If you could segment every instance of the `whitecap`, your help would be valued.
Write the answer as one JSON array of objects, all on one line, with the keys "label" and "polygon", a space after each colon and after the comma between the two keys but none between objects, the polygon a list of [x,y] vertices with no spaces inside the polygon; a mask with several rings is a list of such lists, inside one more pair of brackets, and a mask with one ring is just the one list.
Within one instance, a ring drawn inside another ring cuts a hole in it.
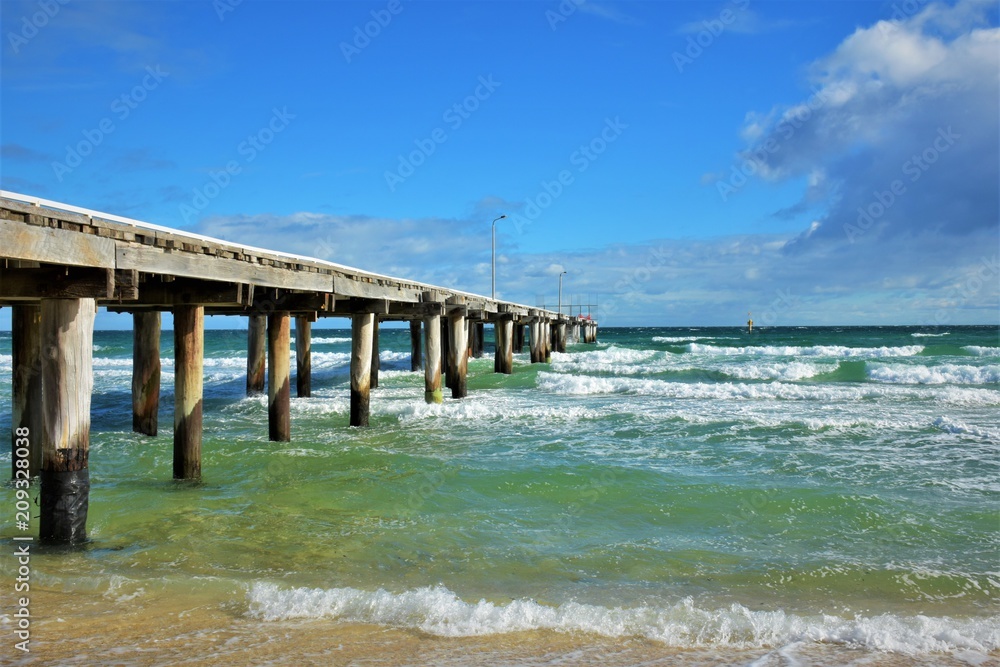
[{"label": "whitecap", "polygon": [[891,614],[846,617],[829,614],[801,615],[778,611],[752,610],[740,604],[717,608],[700,607],[689,597],[670,605],[627,608],[568,602],[556,606],[544,605],[529,599],[517,599],[502,605],[490,601],[466,602],[444,586],[423,587],[395,593],[381,589],[369,591],[353,588],[281,588],[273,583],[255,582],[248,591],[249,616],[264,621],[322,618],[411,629],[443,637],[481,636],[540,630],[592,633],[611,638],[641,637],[675,647],[721,647],[754,648],[785,646],[793,642],[824,642],[906,654],[968,650],[987,652],[1000,648],[1000,617],[961,619]]},{"label": "whitecap", "polygon": [[945,384],[978,385],[1000,383],[1000,365],[979,366],[946,364],[935,366],[928,366],[893,364],[879,364],[867,367],[867,375],[872,381],[894,384]]}]

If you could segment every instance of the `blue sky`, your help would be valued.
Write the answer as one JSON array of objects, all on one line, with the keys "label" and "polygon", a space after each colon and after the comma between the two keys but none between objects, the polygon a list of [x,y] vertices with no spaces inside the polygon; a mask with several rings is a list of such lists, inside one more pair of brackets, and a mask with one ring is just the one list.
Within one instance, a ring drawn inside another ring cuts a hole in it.
[{"label": "blue sky", "polygon": [[[2,10],[0,188],[251,244],[305,254],[381,272],[488,294],[490,289],[490,222],[498,216],[497,296],[529,304],[556,302],[558,274],[565,269],[564,301],[600,302],[599,317],[605,325],[737,325],[752,311],[758,324],[996,324],[1000,318],[1000,107],[1000,31],[995,2],[850,1],[600,2],[398,0],[374,2],[4,0]],[[97,326],[115,326],[116,318],[102,314]]]}]

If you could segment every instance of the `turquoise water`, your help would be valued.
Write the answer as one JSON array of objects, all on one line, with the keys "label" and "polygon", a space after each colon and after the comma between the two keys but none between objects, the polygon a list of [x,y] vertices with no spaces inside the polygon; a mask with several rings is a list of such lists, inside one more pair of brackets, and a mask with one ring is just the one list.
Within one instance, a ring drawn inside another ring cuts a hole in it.
[{"label": "turquoise water", "polygon": [[[240,617],[265,626],[293,618],[319,618],[413,629],[441,636],[486,635],[529,629],[594,632],[609,637],[644,637],[668,646],[775,647],[813,641],[902,654],[1000,650],[1000,342],[997,327],[771,328],[749,335],[736,328],[602,329],[598,345],[576,345],[540,366],[517,354],[513,376],[493,375],[491,357],[470,361],[469,398],[432,407],[423,403],[423,374],[409,372],[409,331],[383,328],[381,385],[373,392],[371,428],[348,428],[349,333],[339,330],[313,330],[313,398],[292,400],[292,443],[268,443],[266,398],[244,396],[246,331],[206,331],[203,482],[196,486],[171,481],[173,380],[170,334],[164,334],[160,435],[150,439],[130,433],[131,332],[96,332],[91,461],[90,545],[75,553],[38,553],[32,564],[40,583],[49,589],[130,599],[193,587]],[[10,429],[10,334],[0,332],[0,431]],[[9,448],[0,461],[9,470]]]}]

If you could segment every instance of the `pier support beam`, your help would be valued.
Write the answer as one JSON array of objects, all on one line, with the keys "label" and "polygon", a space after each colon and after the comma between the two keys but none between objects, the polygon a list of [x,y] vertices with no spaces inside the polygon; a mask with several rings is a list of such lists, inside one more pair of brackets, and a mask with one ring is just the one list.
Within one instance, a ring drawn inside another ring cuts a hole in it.
[{"label": "pier support beam", "polygon": [[41,302],[41,355],[43,432],[39,434],[43,446],[41,470],[40,540],[47,543],[70,544],[85,542],[90,483],[88,462],[91,396],[93,387],[92,358],[96,299],[46,299]]},{"label": "pier support beam", "polygon": [[501,316],[495,323],[494,327],[496,340],[496,346],[494,364],[494,370],[496,373],[511,374],[513,366],[513,355],[512,342],[514,327],[512,316]]},{"label": "pier support beam", "polygon": [[12,478],[16,478],[20,459],[25,458],[29,479],[38,476],[41,471],[43,444],[43,412],[41,358],[41,306],[36,304],[13,305],[12,320],[12,359],[13,363],[12,392]]},{"label": "pier support beam", "polygon": [[379,319],[377,315],[373,319],[372,338],[372,351],[371,360],[370,383],[370,388],[374,389],[378,387],[379,383],[380,357],[379,330]]},{"label": "pier support beam", "polygon": [[204,307],[189,306],[177,306],[173,311],[174,325],[175,374],[174,436],[173,478],[196,480],[201,478],[201,453],[203,418],[203,404]]},{"label": "pier support beam", "polygon": [[161,367],[160,356],[161,316],[159,312],[151,311],[133,312],[133,342],[132,397],[132,431],[156,437],[158,428],[158,412],[160,392]]},{"label": "pier support beam", "polygon": [[555,326],[555,351],[565,354],[567,345],[567,324],[563,321],[558,321]]},{"label": "pier support beam", "polygon": [[513,351],[516,353],[523,353],[525,326],[521,321],[514,324],[513,333]]},{"label": "pier support beam", "polygon": [[451,366],[450,354],[449,356],[451,334],[448,320],[446,317],[441,319],[440,323],[441,331],[441,354],[442,358],[441,363],[442,373],[444,377],[444,383],[447,388],[451,389],[455,374]]},{"label": "pier support beam", "polygon": [[571,341],[575,344],[580,342],[580,325],[579,321],[574,321],[571,326],[570,333],[570,337]]},{"label": "pier support beam", "polygon": [[265,388],[266,331],[267,319],[264,314],[250,314],[248,322],[248,345],[246,390],[248,395],[263,393]]},{"label": "pier support beam", "polygon": [[300,398],[311,397],[311,323],[308,316],[296,316],[295,321],[296,373],[296,395]]},{"label": "pier support beam", "polygon": [[541,343],[541,325],[540,321],[535,320],[530,323],[530,338],[529,342],[530,362],[533,364],[542,362],[544,359],[544,352]]},{"label": "pier support beam", "polygon": [[441,319],[439,315],[427,315],[424,320],[424,330],[426,347],[425,364],[425,402],[430,403],[443,403],[443,397],[441,383],[441,330]]},{"label": "pier support beam", "polygon": [[352,347],[350,373],[350,426],[369,426],[370,408],[370,383],[372,366],[373,334],[375,323],[375,315],[371,313],[360,313],[352,316]]},{"label": "pier support beam", "polygon": [[477,358],[482,358],[484,355],[485,331],[485,323],[481,321],[473,323],[470,327],[470,332],[472,332],[473,347],[472,350],[472,357]]},{"label": "pier support beam", "polygon": [[411,372],[419,371],[421,367],[421,324],[420,320],[411,320],[409,323],[411,355]]},{"label": "pier support beam", "polygon": [[269,437],[271,441],[285,442],[290,441],[290,318],[289,312],[279,311],[268,315],[267,328],[268,358],[268,409]]},{"label": "pier support beam", "polygon": [[449,333],[449,384],[452,390],[452,397],[456,399],[467,397],[467,369],[468,363],[467,348],[468,336],[466,328],[466,320],[463,310],[454,311],[448,315]]},{"label": "pier support beam", "polygon": [[543,323],[543,330],[542,343],[544,347],[544,363],[551,363],[552,343],[552,326],[551,321],[545,320]]}]

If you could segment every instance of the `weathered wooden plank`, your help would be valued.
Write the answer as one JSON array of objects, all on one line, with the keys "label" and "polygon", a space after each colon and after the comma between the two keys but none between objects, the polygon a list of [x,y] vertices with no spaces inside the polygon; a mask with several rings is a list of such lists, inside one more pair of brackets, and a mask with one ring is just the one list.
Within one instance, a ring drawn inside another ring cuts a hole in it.
[{"label": "weathered wooden plank", "polygon": [[450,312],[448,318],[449,326],[449,349],[448,353],[449,375],[449,385],[452,390],[452,397],[456,399],[467,397],[467,376],[468,358],[467,354],[468,336],[466,319],[460,311]]},{"label": "weathered wooden plank", "polygon": [[352,279],[336,274],[333,280],[333,292],[338,296],[368,299],[385,299],[399,302],[420,303],[420,291],[416,289],[411,289],[388,284],[382,284]]},{"label": "weathered wooden plank", "polygon": [[421,324],[420,320],[411,320],[409,323],[411,350],[411,372],[419,371],[421,367]]},{"label": "weathered wooden plank", "polygon": [[114,279],[113,294],[111,298],[116,301],[130,301],[138,298],[139,288],[139,272],[136,270],[114,270]]},{"label": "weathered wooden plank", "polygon": [[174,309],[175,390],[174,440],[173,475],[175,479],[201,479],[201,453],[203,418],[203,403],[204,307],[184,305]]},{"label": "weathered wooden plank", "polygon": [[511,374],[513,370],[513,335],[514,325],[512,316],[506,315],[500,318],[494,325],[495,337],[496,338],[494,364],[494,373]]},{"label": "weathered wooden plank", "polygon": [[106,238],[46,227],[38,227],[8,220],[0,219],[0,256],[7,258],[39,261],[45,263],[57,262],[64,265],[95,267],[111,269],[115,269],[115,242]]},{"label": "weathered wooden plank", "polygon": [[117,268],[136,269],[146,272],[209,280],[248,283],[265,286],[306,291],[333,292],[333,278],[328,274],[297,272],[268,267],[253,263],[181,251],[168,252],[164,250],[140,245],[124,245],[117,248]]},{"label": "weathered wooden plank", "polygon": [[159,312],[135,312],[133,316],[133,353],[132,390],[133,432],[153,436],[157,435],[161,370],[160,353],[161,317]]},{"label": "weathered wooden plank", "polygon": [[54,267],[19,269],[0,269],[0,300],[39,300],[45,298],[94,298],[103,299],[113,297],[115,292],[114,271],[101,268],[75,267]]},{"label": "weathered wooden plank", "polygon": [[297,364],[296,379],[297,398],[311,397],[311,322],[308,316],[296,316],[295,321],[296,358]]},{"label": "weathered wooden plank", "polygon": [[[13,451],[12,462],[12,478],[17,479],[19,468],[26,469],[29,479],[38,476],[41,470],[43,429],[43,406],[41,364],[41,307],[37,304],[14,305],[12,315],[12,400],[13,406],[12,423]],[[27,459],[27,463],[19,463],[19,459]]]},{"label": "weathered wooden plank", "polygon": [[96,301],[92,299],[46,299],[41,304],[43,423],[40,517],[40,539],[47,543],[72,544],[86,541],[86,524],[90,487],[88,463],[91,396],[93,387],[92,356]]},{"label": "weathered wooden plank", "polygon": [[268,360],[268,405],[269,437],[270,441],[288,442],[290,438],[290,316],[288,312],[280,311],[267,316]]},{"label": "weathered wooden plank", "polygon": [[350,371],[350,425],[365,427],[369,426],[370,406],[370,381],[373,334],[375,315],[370,313],[361,313],[352,316],[352,347]]},{"label": "weathered wooden plank", "polygon": [[430,314],[424,318],[425,354],[425,403],[443,403],[443,398],[441,383],[442,365],[441,318],[439,314]]},{"label": "weathered wooden plank", "polygon": [[237,283],[201,280],[186,278],[180,278],[167,282],[151,280],[140,284],[138,298],[129,305],[170,307],[184,305],[227,305],[240,308],[247,300],[247,290],[245,285]]},{"label": "weathered wooden plank", "polygon": [[266,379],[266,331],[267,319],[265,315],[256,313],[249,316],[248,327],[248,346],[246,392],[250,395],[263,393]]},{"label": "weathered wooden plank", "polygon": [[15,212],[22,215],[43,217],[50,216],[54,216],[78,223],[85,224],[89,221],[89,217],[83,214],[65,211],[57,211],[41,207],[25,202],[4,198],[2,201],[2,209],[0,209],[0,218],[14,219],[10,216],[9,212]]},{"label": "weathered wooden plank", "polygon": [[370,384],[371,389],[377,388],[379,384],[380,356],[379,337],[379,317],[375,315],[372,330],[372,348],[371,361]]},{"label": "weathered wooden plank", "polygon": [[352,315],[366,313],[380,315],[390,315],[390,303],[382,299],[370,299],[352,298],[350,299],[341,299],[336,302],[335,310],[335,314]]}]

